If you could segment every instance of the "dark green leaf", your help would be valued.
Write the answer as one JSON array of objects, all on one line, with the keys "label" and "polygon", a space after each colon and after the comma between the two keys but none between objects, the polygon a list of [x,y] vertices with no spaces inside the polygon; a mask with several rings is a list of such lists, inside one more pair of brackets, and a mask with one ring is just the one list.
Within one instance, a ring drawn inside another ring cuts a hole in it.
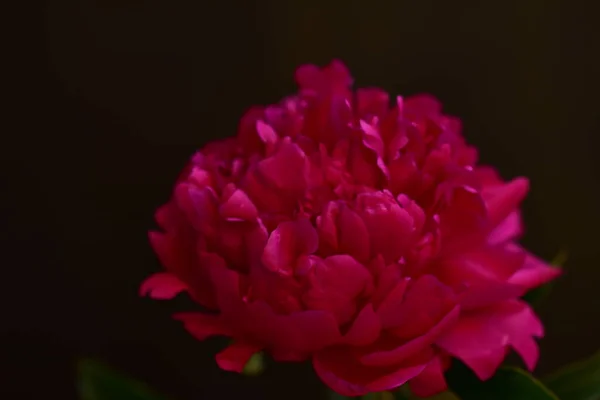
[{"label": "dark green leaf", "polygon": [[492,378],[484,382],[478,379],[465,365],[455,362],[453,366],[446,376],[451,390],[462,400],[558,400],[558,397],[537,380],[528,373],[518,368],[508,367],[500,368]]},{"label": "dark green leaf", "polygon": [[[535,307],[539,306],[549,295],[554,285],[554,282],[550,282],[531,291],[526,294],[523,298],[525,301]],[[557,269],[563,267],[568,257],[566,250],[561,250],[550,263],[553,267],[554,265]]]},{"label": "dark green leaf", "polygon": [[332,390],[328,390],[328,399],[331,400],[341,400],[352,399],[349,397],[347,397],[340,394]]},{"label": "dark green leaf", "polygon": [[543,381],[549,388],[561,398],[567,400],[596,400],[600,399],[600,352],[590,358],[567,366],[552,374]]},{"label": "dark green leaf", "polygon": [[424,399],[416,396],[412,393],[408,387],[408,385],[401,386],[401,388],[394,392],[394,396],[395,400],[459,400],[459,398],[453,393],[449,391],[444,392],[434,396]]},{"label": "dark green leaf", "polygon": [[165,400],[165,398],[155,393],[144,384],[124,376],[105,365],[93,360],[85,359],[78,362],[77,368],[78,388],[81,400]]},{"label": "dark green leaf", "polygon": [[265,366],[264,355],[262,352],[259,352],[254,354],[246,364],[243,370],[243,374],[249,376],[257,376],[261,374],[264,370]]}]

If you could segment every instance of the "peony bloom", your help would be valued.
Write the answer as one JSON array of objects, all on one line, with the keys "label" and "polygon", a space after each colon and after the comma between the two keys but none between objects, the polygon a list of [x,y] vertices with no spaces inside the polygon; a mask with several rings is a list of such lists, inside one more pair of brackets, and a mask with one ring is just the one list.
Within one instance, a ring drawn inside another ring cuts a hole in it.
[{"label": "peony bloom", "polygon": [[220,368],[240,372],[253,353],[266,350],[277,361],[311,361],[318,376],[337,393],[351,396],[392,389],[407,383],[417,396],[429,396],[446,389],[444,373],[453,357],[462,360],[483,380],[490,378],[511,348],[521,356],[528,368],[533,369],[539,356],[535,338],[543,337],[543,327],[533,310],[519,298],[531,289],[555,278],[558,272],[524,250],[516,241],[523,231],[518,206],[528,192],[528,180],[520,177],[505,183],[493,169],[477,164],[477,150],[465,144],[458,119],[442,114],[440,104],[430,96],[390,99],[386,92],[373,88],[351,91],[352,78],[343,63],[335,61],[323,69],[307,64],[296,71],[299,93],[274,105],[252,109],[242,118],[237,136],[207,145],[194,156],[175,187],[172,200],[157,211],[156,219],[162,230],[150,233],[150,240],[166,271],[150,276],[141,286],[141,294],[168,300],[184,290],[208,312],[185,312],[174,316],[199,341],[215,334],[233,338],[232,344],[215,357]]}]

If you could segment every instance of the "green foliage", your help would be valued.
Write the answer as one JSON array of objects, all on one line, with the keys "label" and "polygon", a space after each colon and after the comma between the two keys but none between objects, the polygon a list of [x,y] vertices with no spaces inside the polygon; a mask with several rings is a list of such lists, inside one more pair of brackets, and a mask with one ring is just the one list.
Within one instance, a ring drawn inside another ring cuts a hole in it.
[{"label": "green foliage", "polygon": [[600,400],[600,352],[590,358],[567,366],[552,374],[543,380],[546,385],[563,400]]},{"label": "green foliage", "polygon": [[77,367],[77,374],[79,395],[81,400],[166,400],[166,398],[161,396],[142,383],[127,377],[113,370],[107,366],[99,362],[89,359],[85,359],[78,362]]},{"label": "green foliage", "polygon": [[260,375],[264,371],[265,365],[264,354],[261,352],[259,352],[254,354],[246,364],[243,370],[243,374],[249,376],[256,376]]},{"label": "green foliage", "polygon": [[453,392],[457,394],[460,399],[467,400],[558,400],[558,397],[530,374],[522,369],[511,367],[503,367],[499,369],[493,377],[486,381],[482,381],[478,378],[463,364],[455,362],[453,366],[447,375],[448,384]]}]

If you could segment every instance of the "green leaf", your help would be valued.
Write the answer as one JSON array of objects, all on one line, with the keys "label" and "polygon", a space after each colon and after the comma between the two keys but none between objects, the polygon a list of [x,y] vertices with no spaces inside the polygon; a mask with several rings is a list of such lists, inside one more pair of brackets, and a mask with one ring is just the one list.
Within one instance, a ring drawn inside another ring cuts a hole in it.
[{"label": "green leaf", "polygon": [[[539,306],[549,295],[554,285],[554,282],[550,282],[531,291],[526,294],[523,298],[526,302],[535,307]],[[550,263],[550,265],[554,266],[557,268],[562,268],[567,260],[568,258],[568,252],[564,249],[560,251]]]},{"label": "green leaf", "polygon": [[249,361],[245,365],[243,370],[243,374],[249,376],[256,376],[260,375],[264,371],[265,365],[264,355],[261,351],[257,353],[253,354]]},{"label": "green leaf", "polygon": [[[458,395],[460,399],[465,400],[558,400],[558,397],[547,388],[540,382],[524,370],[512,367],[501,367],[492,378],[484,382],[480,380],[463,364],[456,362],[446,376],[451,390]],[[569,397],[563,400],[571,400]]]},{"label": "green leaf", "polygon": [[408,385],[404,385],[395,392],[394,393],[395,400],[460,400],[455,394],[449,391],[444,392],[434,396],[428,397],[425,399],[416,396],[412,393],[408,387]]},{"label": "green leaf", "polygon": [[166,398],[159,395],[142,383],[124,376],[101,363],[90,359],[79,360],[77,367],[77,374],[79,395],[81,400],[165,400]]},{"label": "green leaf", "polygon": [[561,398],[571,400],[596,400],[600,399],[600,352],[590,358],[567,366],[561,369],[547,377],[543,381],[549,388]]}]

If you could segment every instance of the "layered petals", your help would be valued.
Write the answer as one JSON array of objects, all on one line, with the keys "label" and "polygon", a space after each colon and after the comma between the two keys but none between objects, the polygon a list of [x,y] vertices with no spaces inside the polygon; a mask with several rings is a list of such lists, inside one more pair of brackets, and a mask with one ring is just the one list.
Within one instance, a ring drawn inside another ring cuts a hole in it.
[{"label": "layered petals", "polygon": [[491,377],[512,348],[531,370],[538,360],[537,339],[543,337],[543,328],[533,310],[519,299],[528,291],[554,279],[561,273],[516,244],[525,230],[519,208],[530,187],[526,177],[506,181],[492,168],[477,164],[477,150],[464,141],[459,120],[443,113],[441,103],[431,96],[393,97],[377,87],[352,91],[352,76],[340,60],[323,68],[305,64],[296,73],[299,92],[273,105],[251,108],[241,119],[236,136],[208,144],[195,154],[175,184],[172,199],[155,213],[159,228],[148,235],[164,271],[150,275],[141,285],[139,294],[166,301],[182,293],[190,296],[203,310],[173,315],[199,341],[215,335],[231,338],[230,345],[216,355],[216,363],[224,370],[240,373],[254,352],[265,351],[277,361],[311,361],[317,374],[325,384],[342,395],[353,396],[394,389],[407,383],[417,396],[428,397],[447,389],[444,374],[453,357],[464,361],[482,380]]}]

